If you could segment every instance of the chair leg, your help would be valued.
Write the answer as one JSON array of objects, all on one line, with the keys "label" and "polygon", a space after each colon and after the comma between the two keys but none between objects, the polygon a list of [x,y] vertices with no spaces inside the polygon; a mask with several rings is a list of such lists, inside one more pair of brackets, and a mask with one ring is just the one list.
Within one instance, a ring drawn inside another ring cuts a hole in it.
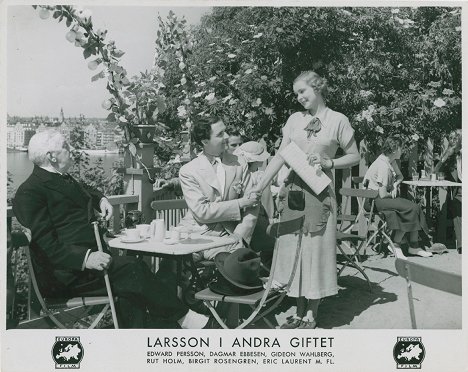
[{"label": "chair leg", "polygon": [[407,290],[408,298],[410,313],[412,327],[413,329],[417,329],[416,319],[414,305],[412,292],[412,288],[410,280],[407,277]]},{"label": "chair leg", "polygon": [[221,326],[221,327],[225,329],[229,329],[229,328],[226,324],[221,318],[211,302],[212,301],[205,300],[204,302],[205,304],[211,312],[213,316],[216,320]]},{"label": "chair leg", "polygon": [[[110,307],[110,304],[106,304],[101,311],[96,317],[89,327],[89,329],[94,329],[99,323],[104,316],[107,311]],[[115,328],[115,323],[114,326]]]},{"label": "chair leg", "polygon": [[360,265],[359,261],[356,262],[354,259],[356,259],[360,249],[360,247],[359,247],[355,249],[355,253],[351,256],[345,253],[340,244],[338,244],[338,247],[341,253],[344,257],[346,261],[339,270],[338,273],[338,277],[340,276],[343,271],[346,267],[352,267],[359,271],[363,276],[366,280],[369,287],[369,290],[372,294],[372,288],[371,283],[369,278],[362,267]]}]

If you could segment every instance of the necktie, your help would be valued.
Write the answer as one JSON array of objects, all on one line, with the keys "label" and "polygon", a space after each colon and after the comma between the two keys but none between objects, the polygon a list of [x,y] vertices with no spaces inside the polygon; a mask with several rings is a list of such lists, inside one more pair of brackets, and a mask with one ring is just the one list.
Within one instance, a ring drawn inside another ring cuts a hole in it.
[{"label": "necktie", "polygon": [[216,173],[219,183],[221,187],[221,195],[222,199],[224,197],[225,179],[225,171],[223,165],[222,167],[222,163],[221,158],[217,157],[216,156],[215,161]]}]

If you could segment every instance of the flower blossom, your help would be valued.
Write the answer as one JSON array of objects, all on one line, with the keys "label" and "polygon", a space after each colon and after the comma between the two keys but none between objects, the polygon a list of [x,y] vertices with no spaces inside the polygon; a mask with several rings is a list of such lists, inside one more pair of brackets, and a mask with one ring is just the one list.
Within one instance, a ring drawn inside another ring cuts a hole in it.
[{"label": "flower blossom", "polygon": [[437,98],[433,103],[436,107],[440,108],[446,105],[446,103],[443,99],[439,98]]},{"label": "flower blossom", "polygon": [[213,101],[215,98],[215,93],[213,92],[209,94],[204,98],[208,101]]},{"label": "flower blossom", "polygon": [[187,116],[187,112],[185,108],[186,107],[182,105],[177,108],[178,113],[177,111],[177,113],[178,117],[183,118],[185,118]]},{"label": "flower blossom", "polygon": [[454,92],[453,90],[446,88],[445,88],[442,93],[445,95],[449,96],[453,94]]}]

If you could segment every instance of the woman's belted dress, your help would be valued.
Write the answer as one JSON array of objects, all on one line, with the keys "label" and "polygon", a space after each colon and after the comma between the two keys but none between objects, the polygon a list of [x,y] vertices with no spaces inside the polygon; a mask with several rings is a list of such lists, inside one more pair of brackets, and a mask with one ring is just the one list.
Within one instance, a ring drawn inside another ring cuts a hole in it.
[{"label": "woman's belted dress", "polygon": [[[332,171],[324,171],[332,180],[331,184],[317,196],[294,171],[291,171],[285,183],[286,195],[280,203],[281,215],[281,222],[305,215],[304,234],[302,241],[302,251],[298,265],[288,296],[293,297],[305,297],[309,299],[317,299],[337,294],[336,235],[336,198]],[[305,129],[314,117],[307,112],[298,112],[291,115],[283,128],[283,145],[293,142],[305,153],[319,153],[333,159],[339,147],[345,149],[354,141],[354,132],[346,116],[327,107],[317,117],[320,121],[321,129],[309,136]],[[274,277],[279,283],[287,283],[293,266],[297,236],[292,234],[281,237],[279,241],[277,264]],[[305,211],[290,210],[287,203],[288,195],[291,190],[303,190],[305,194]]]}]

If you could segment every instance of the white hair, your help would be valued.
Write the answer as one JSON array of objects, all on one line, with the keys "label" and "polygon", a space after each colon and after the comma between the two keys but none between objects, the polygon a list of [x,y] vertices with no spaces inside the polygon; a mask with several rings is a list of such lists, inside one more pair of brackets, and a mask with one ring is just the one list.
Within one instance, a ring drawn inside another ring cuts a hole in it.
[{"label": "white hair", "polygon": [[62,134],[58,131],[54,129],[49,129],[37,133],[31,137],[28,148],[28,155],[30,160],[35,164],[39,166],[45,165],[49,164],[49,160],[47,156],[48,153],[54,151],[60,151],[63,147],[66,140]]}]

